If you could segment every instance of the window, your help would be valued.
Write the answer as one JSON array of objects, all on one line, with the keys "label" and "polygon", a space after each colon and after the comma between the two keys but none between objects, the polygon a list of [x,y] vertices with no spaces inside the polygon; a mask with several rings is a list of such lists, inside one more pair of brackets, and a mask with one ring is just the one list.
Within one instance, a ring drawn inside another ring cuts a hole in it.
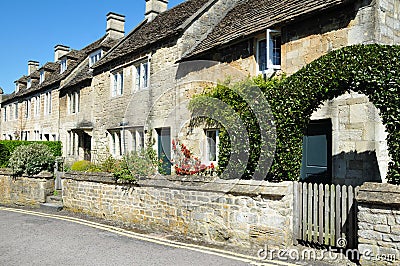
[{"label": "window", "polygon": [[37,96],[33,98],[34,108],[34,116],[37,117],[40,115],[40,96]]},{"label": "window", "polygon": [[30,132],[28,131],[21,131],[21,140],[26,141],[30,140]]},{"label": "window", "polygon": [[123,153],[122,145],[123,141],[121,137],[121,131],[117,130],[118,131],[111,131],[110,134],[110,150],[113,156],[121,156]]},{"label": "window", "polygon": [[112,87],[112,94],[111,92],[112,97],[114,97],[118,95],[122,95],[123,93],[123,72],[121,69],[121,71],[113,73],[112,76],[112,83],[111,81]]},{"label": "window", "polygon": [[3,107],[5,108],[2,108],[3,116],[3,121],[6,122],[7,120],[7,107]]},{"label": "window", "polygon": [[30,86],[31,88],[32,82],[31,78],[28,78],[27,83],[27,87],[29,90]]},{"label": "window", "polygon": [[135,89],[138,90],[144,89],[148,87],[149,85],[149,62],[147,61],[148,62],[143,62],[135,66],[136,74],[136,76]]},{"label": "window", "polygon": [[79,111],[80,97],[80,93],[78,92],[72,92],[67,95],[68,103],[68,113],[71,114],[78,113]]},{"label": "window", "polygon": [[144,148],[144,132],[143,128],[138,128],[134,129],[129,129],[128,132],[129,132],[127,140],[128,151],[132,151],[137,152],[142,151]]},{"label": "window", "polygon": [[257,59],[260,73],[270,69],[281,69],[281,35],[279,31],[273,30],[267,30],[266,39],[259,40],[257,46]]},{"label": "window", "polygon": [[14,103],[14,119],[17,120],[18,118],[18,103]]},{"label": "window", "polygon": [[46,115],[51,114],[52,108],[52,101],[51,92],[46,92],[44,95],[44,114]]},{"label": "window", "polygon": [[94,65],[95,63],[101,59],[102,55],[102,50],[98,50],[94,52],[89,55],[89,65],[90,67]]},{"label": "window", "polygon": [[27,100],[25,102],[25,118],[30,118],[31,114],[31,99]]},{"label": "window", "polygon": [[39,141],[40,139],[40,134],[39,130],[34,130],[34,140]]},{"label": "window", "polygon": [[66,58],[61,60],[61,64],[60,73],[62,73],[67,70],[67,60]]},{"label": "window", "polygon": [[206,160],[210,162],[216,162],[218,159],[218,144],[219,140],[218,136],[219,132],[217,129],[213,129],[209,130],[206,130],[206,139],[207,137],[206,144]]},{"label": "window", "polygon": [[44,70],[41,70],[40,73],[40,81],[39,82],[40,84],[44,82],[45,78],[45,74]]}]

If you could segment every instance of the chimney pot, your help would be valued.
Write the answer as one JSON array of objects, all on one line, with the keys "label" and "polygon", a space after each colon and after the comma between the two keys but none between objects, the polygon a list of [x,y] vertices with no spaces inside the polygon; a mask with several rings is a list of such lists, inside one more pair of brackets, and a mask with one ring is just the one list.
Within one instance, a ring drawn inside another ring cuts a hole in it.
[{"label": "chimney pot", "polygon": [[168,9],[168,0],[146,0],[146,6],[145,17],[147,20],[147,22],[149,22],[153,20],[156,16],[165,11]]},{"label": "chimney pot", "polygon": [[112,39],[119,39],[124,37],[125,33],[125,28],[124,30],[125,22],[125,16],[116,13],[110,12],[107,15],[107,25],[106,32],[108,37]]},{"label": "chimney pot", "polygon": [[29,61],[28,62],[28,76],[31,75],[31,74],[39,69],[39,62],[31,60]]},{"label": "chimney pot", "polygon": [[70,47],[63,45],[57,45],[54,47],[54,51],[55,55],[54,60],[55,62],[59,61],[61,57],[69,53],[70,51]]}]

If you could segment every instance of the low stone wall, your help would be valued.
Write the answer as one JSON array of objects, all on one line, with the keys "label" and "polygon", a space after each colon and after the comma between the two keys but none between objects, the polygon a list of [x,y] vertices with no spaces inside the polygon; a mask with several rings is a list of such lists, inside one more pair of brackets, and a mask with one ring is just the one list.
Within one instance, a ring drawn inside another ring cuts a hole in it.
[{"label": "low stone wall", "polygon": [[358,231],[359,249],[361,256],[361,265],[398,265],[400,261],[400,186],[387,184],[371,183],[366,183],[360,188],[356,198],[359,204],[358,221]]},{"label": "low stone wall", "polygon": [[36,176],[30,177],[26,176],[18,177],[13,177],[11,171],[4,169],[0,169],[0,204],[9,205],[37,206],[41,203],[44,203],[46,200],[46,196],[50,195],[54,190],[54,179],[52,173],[42,173]]},{"label": "low stone wall", "polygon": [[139,185],[118,184],[110,177],[103,174],[75,173],[66,173],[63,180],[63,197],[64,207],[111,220],[133,224],[141,228],[169,232],[176,235],[211,243],[250,248],[256,251],[266,245],[273,247],[284,247],[292,245],[293,211],[293,182],[272,183],[256,181],[219,180],[215,181],[209,181],[200,179],[181,180],[171,177],[167,180],[159,177],[139,181]]}]

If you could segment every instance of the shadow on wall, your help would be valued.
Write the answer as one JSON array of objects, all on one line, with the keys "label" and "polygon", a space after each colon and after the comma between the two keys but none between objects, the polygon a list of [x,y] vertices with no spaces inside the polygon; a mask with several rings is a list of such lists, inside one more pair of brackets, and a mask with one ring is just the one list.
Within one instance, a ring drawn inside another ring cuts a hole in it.
[{"label": "shadow on wall", "polygon": [[374,151],[368,151],[359,153],[357,151],[343,152],[332,157],[332,181],[327,176],[327,171],[311,175],[302,181],[309,183],[336,184],[343,185],[361,186],[365,182],[375,182],[382,183],[382,180],[377,159],[376,152]]}]

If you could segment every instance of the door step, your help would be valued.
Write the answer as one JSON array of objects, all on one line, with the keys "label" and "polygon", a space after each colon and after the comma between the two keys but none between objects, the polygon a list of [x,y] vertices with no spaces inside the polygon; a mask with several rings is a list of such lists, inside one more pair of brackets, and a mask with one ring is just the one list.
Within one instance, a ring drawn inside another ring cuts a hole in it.
[{"label": "door step", "polygon": [[54,211],[52,212],[56,211],[57,212],[62,210],[63,209],[63,205],[59,203],[44,203],[40,204],[40,209],[50,211]]}]

